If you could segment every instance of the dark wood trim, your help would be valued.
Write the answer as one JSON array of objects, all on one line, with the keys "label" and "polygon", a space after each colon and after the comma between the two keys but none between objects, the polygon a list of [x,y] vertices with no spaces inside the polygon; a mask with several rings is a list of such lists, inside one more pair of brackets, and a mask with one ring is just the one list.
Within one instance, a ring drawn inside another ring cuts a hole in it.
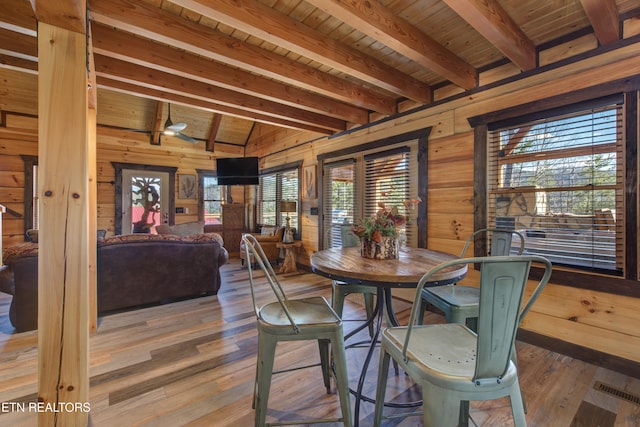
[{"label": "dark wood trim", "polygon": [[[420,248],[427,248],[428,242],[428,156],[428,134],[418,139],[418,151],[417,155],[418,165],[418,197],[423,201],[417,207],[418,214],[417,218],[418,246]],[[429,127],[429,134],[431,129]]]},{"label": "dark wood trim", "polygon": [[[474,225],[474,231],[483,229],[487,227],[487,175],[488,153],[488,129],[486,124],[482,124],[474,127]],[[483,238],[474,245],[475,256],[481,256],[487,253],[486,243]]]},{"label": "dark wood trim", "polygon": [[626,137],[625,144],[625,229],[625,265],[624,269],[626,278],[632,280],[638,280],[638,274],[637,263],[638,261],[638,246],[636,243],[638,240],[637,221],[638,217],[638,199],[637,195],[638,185],[638,162],[637,158],[638,150],[638,102],[639,90],[626,93],[625,108],[625,133]]},{"label": "dark wood trim", "polygon": [[150,165],[115,162],[111,162],[115,170],[115,213],[114,224],[115,234],[118,235],[122,233],[122,177],[122,170],[127,169],[165,172],[169,174],[169,224],[171,225],[175,224],[175,175],[178,167],[170,167]]},{"label": "dark wood trim", "polygon": [[555,352],[607,369],[640,379],[640,363],[578,345],[567,342],[556,338],[552,338],[534,332],[518,329],[517,339],[549,350]]}]

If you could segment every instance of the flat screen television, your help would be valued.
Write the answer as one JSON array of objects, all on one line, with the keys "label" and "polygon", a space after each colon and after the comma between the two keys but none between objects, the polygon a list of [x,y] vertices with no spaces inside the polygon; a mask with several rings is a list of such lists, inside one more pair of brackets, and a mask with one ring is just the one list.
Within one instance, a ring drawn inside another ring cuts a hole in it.
[{"label": "flat screen television", "polygon": [[218,158],[216,167],[218,183],[220,185],[259,185],[258,168],[258,157],[244,157],[242,158]]}]

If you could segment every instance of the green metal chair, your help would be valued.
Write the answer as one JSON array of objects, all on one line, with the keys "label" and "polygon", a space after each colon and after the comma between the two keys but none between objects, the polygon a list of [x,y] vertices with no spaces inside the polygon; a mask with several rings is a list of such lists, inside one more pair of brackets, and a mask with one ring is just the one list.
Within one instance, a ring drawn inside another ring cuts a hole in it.
[{"label": "green metal chair", "polygon": [[[447,323],[465,323],[473,330],[478,330],[476,325],[479,308],[479,289],[475,287],[452,284],[426,288],[422,291],[422,298],[420,304],[420,314],[419,322],[421,325],[428,303],[444,312]],[[514,235],[519,238],[519,246],[517,250],[518,256],[523,253],[525,240],[523,235],[517,231],[505,229],[485,228],[472,233],[466,241],[460,257],[465,257],[468,249],[475,241],[478,236],[483,235],[487,236],[490,243],[489,256],[509,256]]]},{"label": "green metal chair", "polygon": [[[288,299],[286,294],[256,237],[246,233],[243,237],[245,246],[264,273],[264,280],[256,281],[253,270],[248,268],[252,299],[257,319],[258,335],[258,350],[253,405],[255,412],[255,426],[265,426],[267,407],[272,375],[279,373],[318,365],[305,365],[280,371],[273,371],[274,360],[277,343],[283,341],[317,340],[320,352],[320,364],[327,393],[331,392],[330,377],[332,370],[330,364],[334,365],[336,383],[343,417],[336,419],[327,419],[292,421],[286,424],[310,424],[342,421],[345,426],[352,426],[347,367],[342,322],[340,318],[323,297],[313,297],[297,299]],[[256,287],[268,283],[278,300],[259,307],[256,301]]]},{"label": "green metal chair", "polygon": [[[510,396],[515,427],[527,426],[516,365],[511,359],[518,325],[532,306],[550,278],[552,267],[548,259],[538,256],[500,256],[462,259],[443,263],[427,272],[419,282],[408,326],[388,328],[382,333],[381,350],[377,388],[374,426],[381,426],[390,358],[398,362],[408,375],[421,386],[423,401],[423,422],[426,427],[446,427],[468,424],[468,402],[472,400],[490,400]],[[461,263],[480,266],[480,299],[477,335],[465,325],[457,323],[426,325],[417,325],[422,290],[428,279],[439,271]],[[530,267],[533,262],[543,264],[545,271],[526,305],[522,308]]]},{"label": "green metal chair", "polygon": [[[332,283],[332,306],[338,315],[342,318],[344,306],[344,300],[347,295],[359,293],[363,296],[367,319],[371,319],[373,314],[374,306],[374,297],[377,291],[375,287],[362,285],[342,283],[334,280]],[[341,243],[342,247],[355,247],[360,245],[358,237],[351,233],[351,224],[340,225],[341,235]],[[370,336],[373,337],[373,321],[368,326]]]}]

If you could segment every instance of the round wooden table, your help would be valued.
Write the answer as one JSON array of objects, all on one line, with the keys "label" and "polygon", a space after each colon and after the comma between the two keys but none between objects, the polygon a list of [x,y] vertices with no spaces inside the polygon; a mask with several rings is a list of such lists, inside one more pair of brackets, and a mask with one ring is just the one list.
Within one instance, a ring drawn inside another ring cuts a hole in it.
[{"label": "round wooden table", "polygon": [[[419,248],[401,247],[398,260],[379,260],[362,258],[359,247],[339,247],[319,251],[310,256],[311,266],[314,272],[340,282],[377,287],[376,307],[371,318],[364,324],[345,336],[345,341],[376,320],[375,333],[371,339],[368,352],[361,371],[357,389],[350,391],[355,395],[354,426],[359,426],[360,404],[362,400],[375,403],[375,400],[364,395],[362,391],[369,365],[377,343],[386,309],[388,319],[394,326],[398,325],[392,305],[391,288],[415,288],[422,276],[432,268],[443,262],[459,259],[459,256],[432,250]],[[433,277],[433,281],[426,283],[425,287],[454,283],[460,280],[466,275],[467,265],[458,265],[442,271]],[[389,406],[415,406],[416,402],[407,404],[385,404]],[[346,346],[346,348],[360,346],[361,342]]]}]

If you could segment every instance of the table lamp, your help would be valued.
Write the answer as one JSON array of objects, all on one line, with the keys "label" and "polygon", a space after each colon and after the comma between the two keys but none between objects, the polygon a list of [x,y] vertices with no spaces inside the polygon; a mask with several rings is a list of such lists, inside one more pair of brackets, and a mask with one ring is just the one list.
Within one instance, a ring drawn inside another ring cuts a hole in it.
[{"label": "table lamp", "polygon": [[295,201],[281,201],[280,204],[281,211],[287,214],[286,219],[286,225],[283,239],[283,243],[293,243],[293,234],[292,230],[290,226],[290,218],[288,213],[293,212],[297,210]]}]

